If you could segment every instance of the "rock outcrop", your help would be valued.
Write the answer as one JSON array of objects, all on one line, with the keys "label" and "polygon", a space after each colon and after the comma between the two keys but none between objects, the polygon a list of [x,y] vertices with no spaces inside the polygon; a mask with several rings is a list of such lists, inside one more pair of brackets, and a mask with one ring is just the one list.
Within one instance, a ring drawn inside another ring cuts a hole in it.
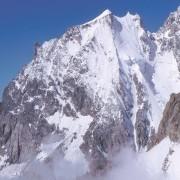
[{"label": "rock outcrop", "polygon": [[150,143],[150,148],[154,147],[156,145],[161,142],[164,138],[169,137],[172,142],[179,142],[180,140],[180,94],[172,94],[168,103],[167,104],[163,113],[163,117],[161,121],[160,122],[157,134],[153,137],[151,142]]}]

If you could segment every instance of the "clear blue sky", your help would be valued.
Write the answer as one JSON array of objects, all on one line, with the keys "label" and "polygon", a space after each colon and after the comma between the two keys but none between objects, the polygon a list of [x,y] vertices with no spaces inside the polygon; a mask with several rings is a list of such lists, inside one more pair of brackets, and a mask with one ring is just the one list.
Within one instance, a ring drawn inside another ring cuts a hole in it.
[{"label": "clear blue sky", "polygon": [[23,65],[31,61],[33,50],[33,46],[36,41],[42,42],[60,35],[69,27],[85,22],[95,17],[103,11],[108,8],[115,14],[120,16],[124,15],[128,11],[134,13],[138,13],[142,18],[147,29],[151,31],[156,31],[163,23],[171,11],[175,11],[180,4],[180,0],[0,0],[0,95],[3,89],[13,77],[14,78]]}]

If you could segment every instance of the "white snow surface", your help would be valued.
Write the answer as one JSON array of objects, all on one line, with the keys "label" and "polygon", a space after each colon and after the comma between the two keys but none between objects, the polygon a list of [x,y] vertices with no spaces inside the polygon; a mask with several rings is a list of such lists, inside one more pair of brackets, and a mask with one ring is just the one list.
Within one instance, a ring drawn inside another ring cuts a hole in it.
[{"label": "white snow surface", "polygon": [[[158,174],[161,172],[162,172],[163,165],[166,164],[167,165],[167,169],[164,175],[166,177],[162,179],[172,180],[176,180],[180,179],[179,165],[180,159],[180,144],[171,142],[169,138],[168,137],[163,140],[163,141],[148,152],[145,152],[141,154],[141,159],[145,162],[146,162],[147,169],[150,175],[151,174]],[[170,150],[171,152],[172,150],[172,154],[168,155]],[[168,156],[168,160],[167,163],[165,163],[167,158]]]},{"label": "white snow surface", "polygon": [[65,159],[69,161],[74,162],[81,160],[84,160],[84,156],[79,148],[79,147],[83,142],[83,137],[86,131],[89,127],[89,126],[92,121],[93,120],[91,116],[83,116],[79,114],[77,118],[68,117],[66,116],[60,117],[61,115],[57,112],[52,116],[48,118],[48,122],[51,124],[54,124],[59,127],[59,130],[65,130],[65,141],[64,139],[65,144],[64,147],[66,148],[65,155]]}]

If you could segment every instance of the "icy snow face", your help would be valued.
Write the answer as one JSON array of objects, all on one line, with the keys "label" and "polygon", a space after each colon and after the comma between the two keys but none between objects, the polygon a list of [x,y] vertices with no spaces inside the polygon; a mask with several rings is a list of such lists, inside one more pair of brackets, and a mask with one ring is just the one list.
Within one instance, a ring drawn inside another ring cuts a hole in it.
[{"label": "icy snow face", "polygon": [[172,50],[171,52],[167,52],[162,55],[160,54],[157,55],[155,61],[156,61],[155,68],[155,72],[153,76],[153,81],[155,85],[155,88],[157,92],[157,99],[159,99],[162,104],[163,102],[162,106],[164,109],[164,106],[167,102],[169,99],[172,92],[174,93],[178,93],[180,89],[180,75],[178,69],[178,65],[176,60],[174,56]]}]

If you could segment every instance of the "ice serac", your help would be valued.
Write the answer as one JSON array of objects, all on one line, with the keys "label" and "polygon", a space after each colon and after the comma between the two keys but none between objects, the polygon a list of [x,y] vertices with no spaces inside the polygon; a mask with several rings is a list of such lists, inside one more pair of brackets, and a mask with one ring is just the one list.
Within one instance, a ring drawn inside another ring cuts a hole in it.
[{"label": "ice serac", "polygon": [[[40,161],[44,161],[58,152],[62,153],[65,159],[74,163],[79,163],[83,164],[84,172],[89,172],[95,175],[105,171],[110,165],[111,158],[123,148],[128,146],[139,152],[147,149],[150,142],[157,133],[163,110],[169,98],[170,94],[178,92],[180,87],[178,63],[178,46],[170,46],[171,37],[166,38],[167,31],[169,32],[178,22],[169,25],[170,16],[162,29],[157,33],[151,33],[145,30],[142,24],[141,18],[137,14],[133,15],[128,13],[123,17],[118,17],[108,10],[105,10],[100,16],[86,23],[69,29],[62,37],[53,39],[40,45],[36,45],[35,53],[33,59],[7,87],[3,94],[2,102],[0,106],[0,141],[1,147],[0,151],[2,168],[10,164],[25,163],[33,157]],[[165,40],[169,45],[165,46]],[[172,43],[176,45],[176,41]]]}]

